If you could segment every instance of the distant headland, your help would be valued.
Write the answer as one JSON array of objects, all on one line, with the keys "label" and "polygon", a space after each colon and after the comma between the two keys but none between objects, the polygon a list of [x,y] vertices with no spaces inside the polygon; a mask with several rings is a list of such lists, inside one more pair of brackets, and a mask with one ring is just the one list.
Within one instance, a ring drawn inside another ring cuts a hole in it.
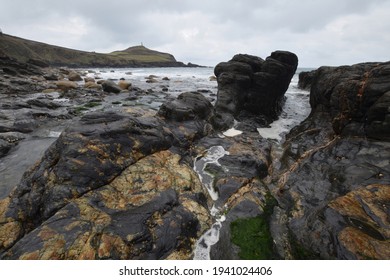
[{"label": "distant headland", "polygon": [[157,51],[146,48],[143,44],[136,46],[130,47],[124,50],[116,51],[109,53],[101,53],[76,50],[21,38],[7,34],[1,33],[0,38],[0,56],[6,56],[14,59],[20,62],[27,62],[41,66],[57,66],[80,67],[198,67],[200,66],[192,63],[186,64],[176,60],[172,54]]}]

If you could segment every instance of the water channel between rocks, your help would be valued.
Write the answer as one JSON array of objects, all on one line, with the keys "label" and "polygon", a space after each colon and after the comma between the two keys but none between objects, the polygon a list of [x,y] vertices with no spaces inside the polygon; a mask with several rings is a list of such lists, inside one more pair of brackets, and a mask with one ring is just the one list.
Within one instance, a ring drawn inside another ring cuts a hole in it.
[{"label": "water channel between rocks", "polygon": [[[202,235],[197,242],[193,254],[195,260],[205,260],[210,259],[210,253],[211,247],[219,241],[219,234],[225,220],[224,212],[225,210],[223,206],[215,207],[218,198],[218,194],[214,188],[214,176],[206,171],[207,166],[211,164],[220,166],[224,169],[218,161],[222,157],[229,154],[222,146],[213,146],[206,151],[204,156],[198,156],[195,160],[194,165],[194,169],[197,173],[202,183],[209,193],[210,196],[214,202],[210,210],[211,215],[215,221],[209,230]],[[296,74],[291,82],[290,86],[286,94],[286,101],[284,105],[283,110],[279,118],[268,127],[258,129],[259,137],[267,138],[274,142],[274,151],[281,153],[282,149],[282,143],[284,142],[285,136],[291,129],[302,121],[308,116],[310,111],[309,102],[309,91],[301,90],[297,87],[298,78]],[[237,130],[233,127],[220,135],[222,137],[233,137],[241,134],[242,131]]]},{"label": "water channel between rocks", "polygon": [[[205,156],[201,156],[195,159],[194,168],[195,171],[198,175],[203,185],[208,191],[210,196],[214,202],[218,199],[218,194],[214,188],[214,176],[207,172],[206,169],[207,165],[212,164],[216,165],[221,166],[218,161],[222,156],[230,154],[221,146],[214,146],[209,148]],[[217,243],[219,239],[219,232],[223,222],[225,218],[223,214],[223,208],[217,208],[214,203],[210,210],[211,216],[215,219],[215,223],[211,227],[197,242],[196,247],[194,251],[194,259],[199,260],[203,260],[210,259],[210,252],[211,246]]]}]

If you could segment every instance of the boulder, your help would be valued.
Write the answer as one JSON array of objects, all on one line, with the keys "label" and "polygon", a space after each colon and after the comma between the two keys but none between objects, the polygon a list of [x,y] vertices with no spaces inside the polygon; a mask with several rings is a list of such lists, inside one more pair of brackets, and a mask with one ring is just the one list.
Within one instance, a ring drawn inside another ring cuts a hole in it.
[{"label": "boulder", "polygon": [[118,86],[123,90],[128,90],[131,86],[132,84],[128,81],[124,80],[120,80],[118,83]]},{"label": "boulder", "polygon": [[52,72],[50,72],[48,73],[43,76],[46,80],[51,81],[58,81],[59,79],[58,75]]},{"label": "boulder", "polygon": [[114,82],[110,80],[106,80],[101,83],[102,87],[105,92],[116,93],[120,93],[122,89]]},{"label": "boulder", "polygon": [[72,89],[76,89],[78,88],[78,84],[74,82],[70,81],[62,80],[58,81],[56,83],[57,88],[61,90],[66,92]]},{"label": "boulder", "polygon": [[84,88],[93,89],[101,90],[102,89],[102,85],[100,84],[98,84],[94,82],[85,82],[84,87]]},{"label": "boulder", "polygon": [[147,78],[146,81],[146,83],[158,83],[158,80],[155,78]]},{"label": "boulder", "polygon": [[170,102],[164,103],[160,108],[158,114],[166,119],[180,122],[185,121],[197,119],[202,120],[208,120],[211,116],[213,112],[213,107],[211,103],[201,94],[197,92],[186,92],[179,95],[178,98]]},{"label": "boulder", "polygon": [[71,81],[82,81],[83,79],[80,74],[74,71],[70,71],[68,75],[68,80]]},{"label": "boulder", "polygon": [[194,141],[209,134],[213,130],[209,122],[209,121],[213,115],[213,106],[203,95],[197,92],[186,92],[179,95],[177,99],[165,103],[161,105],[157,115],[165,121],[167,127],[172,131],[174,138],[174,144],[180,146],[188,148],[192,145]]},{"label": "boulder", "polygon": [[91,77],[85,77],[84,80],[85,83],[91,82],[95,83],[96,82],[95,78]]},{"label": "boulder", "polygon": [[276,119],[281,111],[284,100],[284,95],[296,70],[298,63],[298,59],[296,55],[292,53],[284,51],[275,51],[265,60],[255,56],[239,54],[235,56],[228,62],[223,62],[217,65],[214,70],[218,83],[218,98],[215,107],[217,114],[213,124],[218,128],[223,129],[230,127],[233,123],[234,118],[241,120],[246,118],[240,118],[240,115],[251,116],[265,116],[270,122]]}]

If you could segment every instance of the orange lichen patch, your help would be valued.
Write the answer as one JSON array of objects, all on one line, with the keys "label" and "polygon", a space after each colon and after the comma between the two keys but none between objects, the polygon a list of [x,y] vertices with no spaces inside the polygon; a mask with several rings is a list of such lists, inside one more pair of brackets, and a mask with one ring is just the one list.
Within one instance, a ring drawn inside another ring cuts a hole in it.
[{"label": "orange lichen patch", "polygon": [[294,206],[292,210],[291,209],[291,214],[294,219],[302,218],[305,214],[304,212],[304,208],[302,203],[302,199],[301,195],[296,192],[291,191],[290,193],[292,198],[294,202],[293,203]]},{"label": "orange lichen patch", "polygon": [[3,248],[7,248],[11,246],[19,237],[21,233],[22,229],[21,224],[17,221],[10,217],[7,217],[6,212],[8,211],[10,203],[10,198],[8,197],[0,201],[0,249]]},{"label": "orange lichen patch", "polygon": [[72,159],[68,159],[77,165],[84,166],[86,163],[85,162],[78,159],[70,158]]},{"label": "orange lichen patch", "polygon": [[161,213],[157,211],[155,212],[154,212],[151,218],[152,219],[154,224],[157,225],[162,226],[164,223],[164,221]]},{"label": "orange lichen patch", "polygon": [[100,244],[97,250],[98,254],[98,258],[107,258],[112,257],[112,252],[117,252],[122,256],[121,259],[124,259],[128,254],[129,249],[126,244],[119,236],[104,234],[103,233],[100,239]]},{"label": "orange lichen patch", "polygon": [[19,257],[20,260],[36,260],[40,259],[40,254],[39,250],[35,250],[37,251],[29,252],[24,254]]},{"label": "orange lichen patch", "polygon": [[26,260],[39,259],[44,260],[48,260],[63,259],[66,250],[65,245],[65,240],[64,236],[63,236],[47,226],[43,226],[38,234],[38,236],[42,239],[43,243],[43,247],[41,249],[31,252],[27,252],[20,256],[19,259]]},{"label": "orange lichen patch", "polygon": [[78,228],[83,222],[81,222],[77,220],[73,222],[72,222],[64,227],[65,230],[67,231],[71,231]]},{"label": "orange lichen patch", "polygon": [[8,248],[14,244],[15,242],[19,237],[21,235],[22,227],[20,223],[16,221],[10,221],[2,225],[0,225],[0,249],[3,248]]},{"label": "orange lichen patch", "polygon": [[60,235],[56,235],[56,236],[52,238],[46,242],[44,242],[44,247],[41,251],[40,259],[45,260],[55,260],[64,259],[64,255],[66,250],[65,246],[66,244],[64,236]]},{"label": "orange lichen patch", "polygon": [[76,240],[73,244],[70,251],[68,252],[72,252],[72,254],[68,254],[68,258],[71,259],[88,260],[92,260],[96,259],[96,250],[92,245],[94,239],[98,238],[95,232],[94,234],[87,232],[86,232]]},{"label": "orange lichen patch", "polygon": [[59,234],[56,231],[47,226],[43,226],[38,235],[43,241],[46,241],[56,237]]},{"label": "orange lichen patch", "polygon": [[347,194],[332,201],[327,205],[337,211],[343,216],[363,222],[372,227],[385,237],[390,239],[390,222],[388,218],[388,210],[385,203],[386,202],[390,201],[390,185],[382,185],[374,184],[352,191]]},{"label": "orange lichen patch", "polygon": [[360,85],[357,96],[361,99],[364,94],[364,92],[367,86],[371,72],[366,72],[363,77],[364,78],[360,81]]},{"label": "orange lichen patch", "polygon": [[239,141],[235,142],[229,147],[228,151],[230,155],[236,155],[245,156],[247,155],[251,157],[255,156],[258,159],[264,162],[264,163],[268,163],[268,155],[259,150],[254,148],[252,143],[242,142],[237,142]]},{"label": "orange lichen patch", "polygon": [[94,224],[97,225],[102,226],[100,227],[107,225],[111,222],[111,220],[110,216],[106,213],[90,205],[86,198],[81,198],[75,201],[75,202],[80,210],[80,220],[89,221]]},{"label": "orange lichen patch", "polygon": [[10,198],[8,197],[0,201],[0,224],[5,222],[9,221],[9,218],[6,217],[6,212],[9,208],[10,202]]},{"label": "orange lichen patch", "polygon": [[124,112],[133,114],[134,115],[139,115],[145,117],[153,117],[156,115],[156,111],[148,108],[145,108],[137,106],[132,106],[130,107],[126,107],[126,110],[125,108]]},{"label": "orange lichen patch", "polygon": [[87,149],[88,150],[93,151],[100,155],[103,158],[109,158],[109,154],[106,151],[107,145],[105,145],[98,143],[97,144],[89,142],[86,147]]},{"label": "orange lichen patch", "polygon": [[201,234],[210,228],[211,223],[211,219],[209,215],[208,210],[204,207],[191,199],[183,198],[180,202],[183,206],[189,213],[193,213],[198,219],[200,227],[199,234]]},{"label": "orange lichen patch", "polygon": [[236,178],[237,182],[241,182],[242,186],[233,194],[229,198],[226,203],[227,207],[230,208],[234,207],[234,205],[238,205],[241,201],[247,200],[251,201],[255,203],[260,207],[264,204],[260,199],[258,194],[262,194],[264,197],[265,195],[265,188],[261,188],[260,189],[258,180],[256,179],[251,180],[246,178]]},{"label": "orange lichen patch", "polygon": [[192,169],[185,164],[180,164],[180,156],[172,153],[169,151],[162,151],[146,157],[129,167],[110,184],[115,190],[126,195],[133,195],[142,192],[147,192],[156,190],[161,191],[165,190],[169,188],[173,188],[180,192],[181,191],[202,191],[200,182]]},{"label": "orange lichen patch", "polygon": [[186,250],[182,249],[182,250],[175,251],[173,252],[164,259],[168,260],[189,260],[191,257],[191,253],[193,252]]},{"label": "orange lichen patch", "polygon": [[156,197],[157,195],[156,191],[151,193],[141,194],[132,196],[127,199],[128,204],[132,206],[140,206],[150,201]]},{"label": "orange lichen patch", "polygon": [[338,236],[340,243],[348,250],[354,254],[361,259],[390,259],[390,241],[388,240],[382,241],[375,239],[368,235],[355,228],[347,227],[340,232]]}]

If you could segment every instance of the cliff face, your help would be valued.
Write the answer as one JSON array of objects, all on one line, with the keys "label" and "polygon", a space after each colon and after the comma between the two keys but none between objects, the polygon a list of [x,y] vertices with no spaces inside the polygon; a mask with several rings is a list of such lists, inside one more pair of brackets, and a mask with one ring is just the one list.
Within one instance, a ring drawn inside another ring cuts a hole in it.
[{"label": "cliff face", "polygon": [[7,56],[22,62],[30,62],[34,64],[55,66],[84,67],[182,67],[186,65],[181,62],[176,61],[173,55],[152,50],[142,46],[135,46],[122,51],[118,51],[107,54],[75,50],[24,39],[12,36],[3,33],[0,37],[0,44],[1,56]]}]

